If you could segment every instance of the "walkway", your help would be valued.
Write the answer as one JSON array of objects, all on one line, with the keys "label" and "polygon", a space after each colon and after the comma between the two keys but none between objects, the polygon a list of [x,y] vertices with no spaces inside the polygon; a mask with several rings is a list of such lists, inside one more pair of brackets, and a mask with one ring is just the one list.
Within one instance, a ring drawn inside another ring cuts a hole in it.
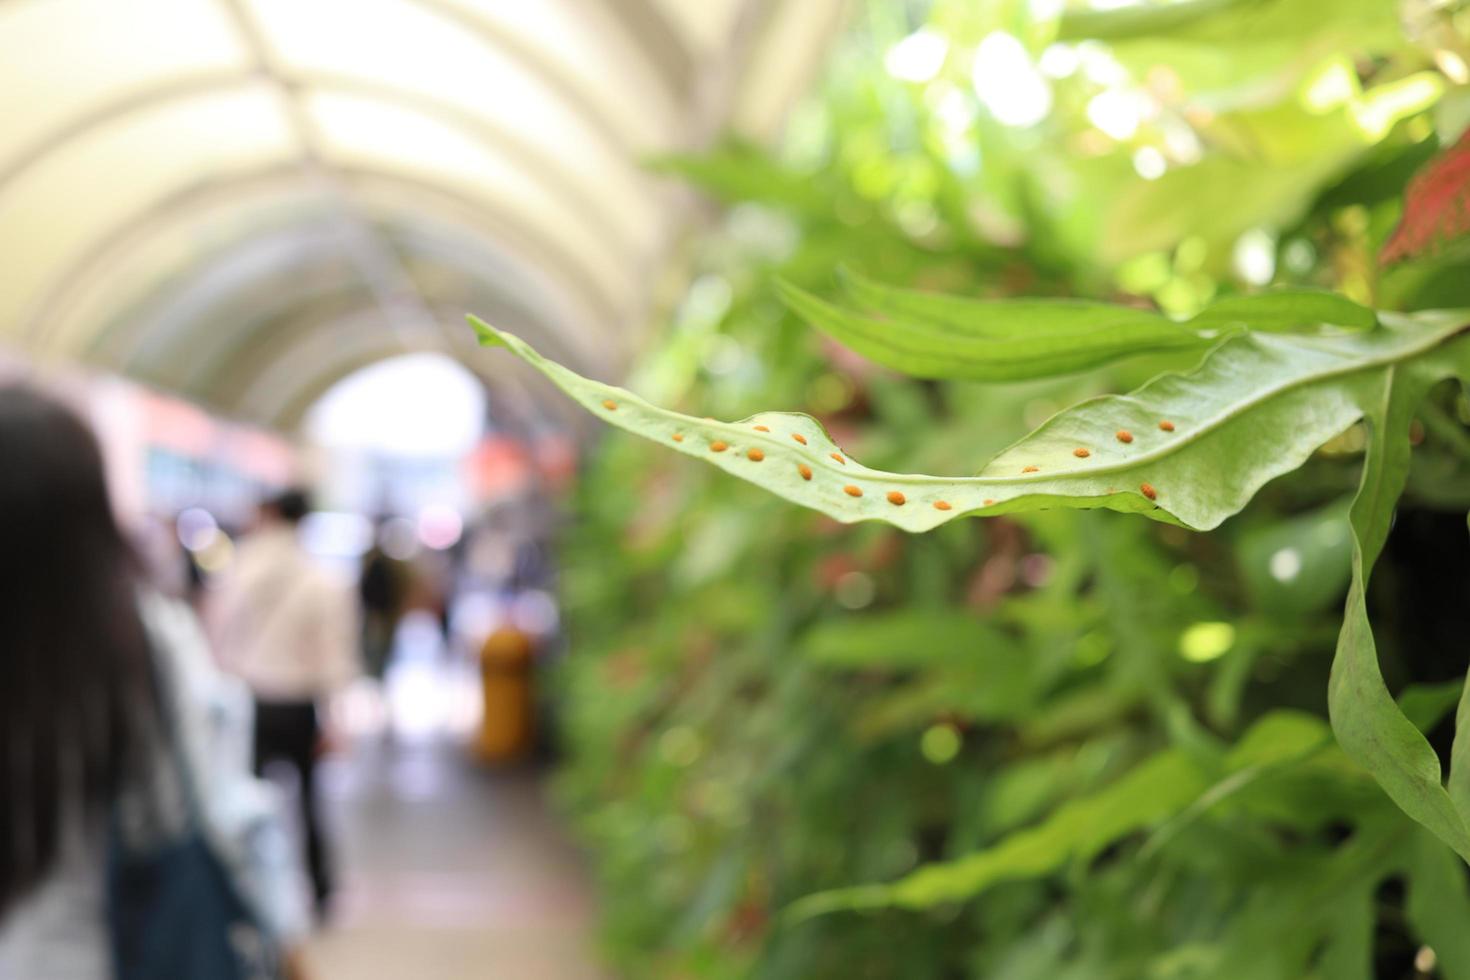
[{"label": "walkway", "polygon": [[473,677],[461,666],[449,665],[431,644],[401,643],[398,665],[389,677],[388,694],[396,717],[407,715],[406,733],[391,743],[368,737],[330,764],[322,779],[335,839],[340,886],[332,924],[313,941],[309,953],[316,980],[526,980],[595,980],[602,977],[590,950],[593,908],[585,867],[549,809],[542,784],[528,773],[492,773],[475,765],[460,747],[464,717],[451,708],[463,704]]}]

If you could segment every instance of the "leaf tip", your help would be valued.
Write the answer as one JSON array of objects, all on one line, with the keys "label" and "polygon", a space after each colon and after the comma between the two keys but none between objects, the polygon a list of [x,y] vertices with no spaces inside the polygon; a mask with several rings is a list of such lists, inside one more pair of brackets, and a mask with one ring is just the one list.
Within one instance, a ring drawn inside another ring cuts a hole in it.
[{"label": "leaf tip", "polygon": [[466,314],[466,320],[475,331],[480,345],[484,347],[509,347],[501,333],[477,316],[473,314]]},{"label": "leaf tip", "polygon": [[883,885],[861,885],[818,892],[796,899],[783,910],[780,917],[789,925],[797,925],[815,918],[846,910],[863,911],[879,908],[891,902],[888,887]]}]

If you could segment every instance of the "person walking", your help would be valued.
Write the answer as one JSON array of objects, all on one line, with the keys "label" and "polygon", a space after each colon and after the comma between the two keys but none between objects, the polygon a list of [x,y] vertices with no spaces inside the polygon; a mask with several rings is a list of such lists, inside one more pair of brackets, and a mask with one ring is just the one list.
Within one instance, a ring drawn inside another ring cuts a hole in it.
[{"label": "person walking", "polygon": [[255,698],[255,763],[258,774],[271,762],[285,762],[297,771],[305,854],[318,915],[324,916],[333,885],[330,850],[319,812],[315,777],[318,758],[332,738],[325,725],[327,700],[358,674],[356,616],[352,591],[318,566],[302,547],[297,531],[310,506],[305,491],[293,488],[261,505],[257,529],[240,543],[233,567],[215,597],[211,617],[217,649],[223,668],[241,677]]},{"label": "person walking", "polygon": [[385,674],[397,628],[403,614],[411,573],[405,562],[391,557],[384,548],[382,539],[386,522],[380,522],[373,544],[363,558],[358,590],[362,613],[361,647],[365,673],[380,682]]},{"label": "person walking", "polygon": [[0,601],[0,977],[81,980],[183,977],[206,980],[304,975],[299,945],[309,920],[273,789],[249,773],[249,696],[238,682],[218,672],[193,611],[149,586],[141,560],[112,515],[99,447],[85,424],[61,404],[31,387],[0,384]]}]

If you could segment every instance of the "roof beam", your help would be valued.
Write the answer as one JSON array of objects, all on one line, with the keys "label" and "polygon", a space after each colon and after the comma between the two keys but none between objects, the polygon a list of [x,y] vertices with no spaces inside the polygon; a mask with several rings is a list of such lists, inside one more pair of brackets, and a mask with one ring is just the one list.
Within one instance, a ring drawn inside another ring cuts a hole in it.
[{"label": "roof beam", "polygon": [[677,29],[655,5],[647,0],[604,0],[604,5],[612,12],[628,39],[658,73],[668,91],[686,106],[695,88],[696,67],[691,53]]},{"label": "roof beam", "polygon": [[[127,254],[152,233],[203,208],[226,201],[243,188],[259,185],[302,181],[299,165],[284,163],[187,187],[152,203],[101,237],[59,275],[18,326],[18,335],[42,344],[48,327],[64,319],[66,307],[80,296],[82,284]],[[532,263],[563,279],[573,292],[580,294],[595,318],[616,321],[618,305],[580,266],[580,262],[537,228],[525,224],[483,202],[415,177],[378,168],[354,166],[338,170],[346,178],[377,182],[442,200],[456,208],[486,237],[507,241],[510,247],[527,252]]]},{"label": "roof beam", "polygon": [[[347,93],[424,113],[464,133],[490,151],[514,161],[529,178],[545,183],[553,196],[568,202],[570,209],[591,223],[593,233],[616,249],[634,247],[597,196],[582,187],[561,163],[515,135],[509,128],[493,125],[460,108],[428,96],[399,91],[381,83],[324,72],[291,75],[292,83],[301,87]],[[86,114],[27,149],[0,168],[0,195],[27,171],[97,127],[177,102],[214,95],[258,83],[258,75],[234,73],[196,76],[162,84],[130,94]],[[602,314],[617,319],[620,303],[594,285],[595,278],[588,278],[587,287],[599,292]],[[32,336],[23,329],[20,336]]]},{"label": "roof beam", "polygon": [[331,202],[335,227],[341,236],[344,251],[370,289],[390,330],[400,334],[431,316],[428,306],[395,254],[357,210],[322,151],[321,140],[304,105],[300,89],[278,71],[269,40],[246,6],[245,0],[220,0],[254,63],[257,71],[277,89],[286,119],[298,145],[302,170],[308,179],[319,185],[324,197]]}]

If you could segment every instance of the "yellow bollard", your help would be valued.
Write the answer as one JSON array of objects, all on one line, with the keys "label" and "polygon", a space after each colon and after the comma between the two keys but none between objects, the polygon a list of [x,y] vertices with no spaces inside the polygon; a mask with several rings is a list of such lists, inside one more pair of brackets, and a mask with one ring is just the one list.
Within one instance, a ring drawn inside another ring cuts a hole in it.
[{"label": "yellow bollard", "polygon": [[511,626],[503,626],[490,634],[485,640],[480,652],[484,712],[475,745],[476,755],[485,762],[502,763],[518,760],[529,753],[532,741],[533,689],[531,672],[533,645],[529,635]]}]

